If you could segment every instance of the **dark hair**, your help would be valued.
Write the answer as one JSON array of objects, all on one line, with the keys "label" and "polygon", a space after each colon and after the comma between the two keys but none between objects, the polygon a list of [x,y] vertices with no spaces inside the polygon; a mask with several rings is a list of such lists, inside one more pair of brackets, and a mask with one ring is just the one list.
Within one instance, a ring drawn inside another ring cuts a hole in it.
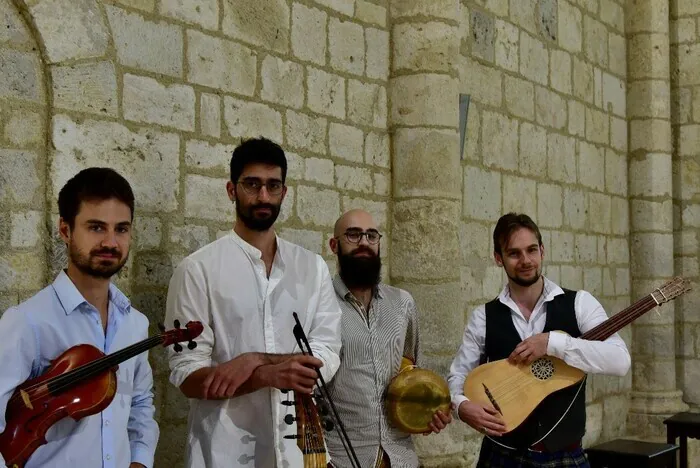
[{"label": "dark hair", "polygon": [[542,238],[538,227],[534,221],[526,214],[518,214],[511,212],[499,218],[493,233],[494,252],[502,256],[502,247],[506,245],[512,233],[516,230],[522,228],[526,228],[534,233],[540,246],[542,245]]},{"label": "dark hair", "polygon": [[134,194],[128,181],[113,169],[100,167],[93,167],[82,170],[67,182],[59,192],[58,200],[59,214],[72,228],[82,202],[87,201],[100,201],[114,198],[124,203],[130,208],[132,221],[134,212]]},{"label": "dark hair", "polygon": [[284,183],[286,179],[287,169],[287,162],[285,154],[283,150],[279,145],[268,139],[261,137],[259,138],[243,140],[241,144],[233,151],[230,163],[230,173],[231,181],[236,183],[246,165],[253,163],[258,163],[267,164],[280,167],[282,171],[282,182]]}]

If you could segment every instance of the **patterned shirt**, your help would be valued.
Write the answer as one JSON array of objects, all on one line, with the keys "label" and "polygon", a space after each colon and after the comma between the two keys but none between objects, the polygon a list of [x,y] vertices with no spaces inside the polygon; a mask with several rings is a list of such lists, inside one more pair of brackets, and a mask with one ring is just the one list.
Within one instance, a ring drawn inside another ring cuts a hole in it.
[{"label": "patterned shirt", "polygon": [[[384,394],[393,377],[397,374],[404,356],[417,363],[419,337],[416,305],[413,298],[407,291],[381,283],[376,288],[368,311],[353,295],[337,274],[333,282],[342,313],[342,342],[340,366],[333,380],[328,383],[328,389],[362,468],[370,468],[380,463],[382,451],[387,454],[393,468],[418,468],[420,464],[415,452],[411,436],[392,427],[386,416],[384,404]],[[352,467],[335,427],[331,432],[326,432],[326,442],[332,464],[338,468]]]}]

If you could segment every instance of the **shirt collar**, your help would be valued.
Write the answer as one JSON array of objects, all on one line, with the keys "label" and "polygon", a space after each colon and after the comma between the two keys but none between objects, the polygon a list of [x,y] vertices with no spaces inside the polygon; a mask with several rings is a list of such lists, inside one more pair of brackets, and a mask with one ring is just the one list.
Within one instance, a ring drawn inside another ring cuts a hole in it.
[{"label": "shirt collar", "polygon": [[[234,229],[231,229],[230,238],[248,255],[256,259],[262,259],[262,252],[257,248],[250,244],[239,236]],[[277,234],[275,232],[275,241],[277,245],[277,252],[274,260],[280,262],[280,265],[284,266],[283,256],[284,248],[283,243]]]},{"label": "shirt collar", "polygon": [[[88,304],[86,300],[66,273],[65,270],[61,270],[52,285],[61,304],[66,314],[70,314],[84,304]],[[110,283],[109,288],[109,299],[120,312],[126,313],[130,312],[130,301],[114,284]]]},{"label": "shirt collar", "polygon": [[[348,294],[353,295],[351,293],[338,273],[336,273],[333,278],[333,285],[336,292],[341,298],[348,299]],[[384,297],[383,289],[384,289],[383,283],[380,282],[374,290],[373,296],[380,299]]]},{"label": "shirt collar", "polygon": [[[560,294],[564,294],[564,291],[555,283],[547,278],[548,277],[543,276],[544,283],[543,288],[541,299],[544,303],[552,300],[556,296]],[[512,301],[510,293],[510,289],[508,284],[506,284],[501,291],[499,295],[499,300],[506,305],[508,301]]]}]

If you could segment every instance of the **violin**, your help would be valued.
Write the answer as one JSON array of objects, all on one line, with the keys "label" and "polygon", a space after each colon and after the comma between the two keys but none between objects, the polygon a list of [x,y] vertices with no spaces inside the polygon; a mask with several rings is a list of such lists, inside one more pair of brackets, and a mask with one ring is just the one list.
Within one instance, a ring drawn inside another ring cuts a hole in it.
[{"label": "violin", "polygon": [[73,346],[51,361],[51,365],[42,375],[26,381],[16,389],[6,405],[6,428],[0,436],[0,450],[8,467],[22,468],[37,448],[46,443],[45,435],[49,428],[58,421],[69,416],[76,420],[99,413],[109,406],[116,394],[118,364],[161,344],[165,347],[173,344],[176,352],[183,350],[180,342],[189,341],[188,349],[193,350],[197,345],[193,340],[203,332],[202,322],[188,322],[185,329],[180,329],[180,322],[175,320],[175,329],[167,331],[159,324],[161,333],[108,355],[91,345],[83,344]]},{"label": "violin", "polygon": [[297,445],[303,455],[303,468],[325,468],[333,466],[328,463],[326,449],[324,441],[322,426],[328,431],[332,430],[333,422],[320,416],[327,416],[327,410],[317,396],[318,406],[311,395],[302,394],[294,392],[294,402],[285,401],[283,404],[295,406],[296,418],[288,413],[283,420],[289,425],[297,423],[297,434],[283,436],[287,439],[297,439]]}]

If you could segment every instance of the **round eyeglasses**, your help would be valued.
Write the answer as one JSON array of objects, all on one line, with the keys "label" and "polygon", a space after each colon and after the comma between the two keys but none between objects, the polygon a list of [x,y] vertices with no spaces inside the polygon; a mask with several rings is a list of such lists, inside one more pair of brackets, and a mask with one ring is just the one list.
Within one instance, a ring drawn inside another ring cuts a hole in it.
[{"label": "round eyeglasses", "polygon": [[355,244],[359,244],[363,236],[366,237],[368,244],[377,244],[380,240],[382,236],[380,233],[375,230],[369,230],[365,232],[361,231],[345,231],[344,235],[348,242]]},{"label": "round eyeglasses", "polygon": [[274,179],[263,182],[260,179],[250,178],[239,180],[239,184],[243,187],[245,191],[251,195],[255,195],[259,193],[264,185],[269,195],[279,195],[282,191],[284,187],[284,183],[282,181]]}]

